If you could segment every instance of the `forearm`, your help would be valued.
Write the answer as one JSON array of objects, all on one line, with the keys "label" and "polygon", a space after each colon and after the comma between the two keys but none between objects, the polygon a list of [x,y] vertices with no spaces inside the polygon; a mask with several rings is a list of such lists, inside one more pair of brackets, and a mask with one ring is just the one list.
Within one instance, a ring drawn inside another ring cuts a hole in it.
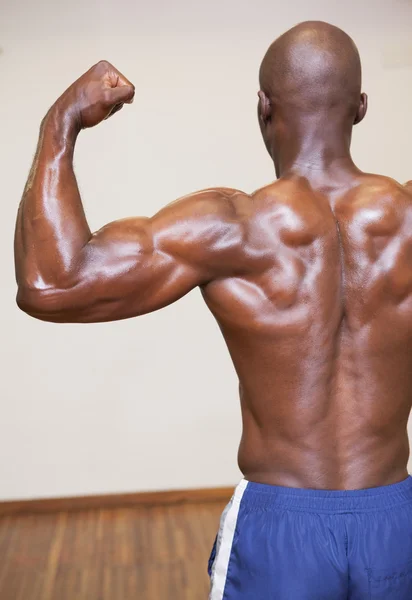
[{"label": "forearm", "polygon": [[74,148],[79,129],[79,125],[69,103],[60,100],[50,110],[42,122],[37,150],[19,209],[17,219],[15,239],[15,256],[16,274],[20,298],[26,294],[41,293],[52,288],[68,285],[81,249],[87,244],[91,235],[85,216],[73,168],[73,158]]}]

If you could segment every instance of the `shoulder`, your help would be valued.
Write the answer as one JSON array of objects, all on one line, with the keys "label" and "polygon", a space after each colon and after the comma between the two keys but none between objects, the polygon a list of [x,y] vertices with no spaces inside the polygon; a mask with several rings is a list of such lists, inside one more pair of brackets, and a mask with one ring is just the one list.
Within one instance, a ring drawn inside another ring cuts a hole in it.
[{"label": "shoulder", "polygon": [[406,192],[406,188],[393,178],[381,175],[364,173],[360,181],[359,190],[367,194],[366,195],[374,196],[384,198],[382,199],[393,197]]},{"label": "shoulder", "polygon": [[248,213],[251,207],[251,196],[237,189],[220,187],[201,190],[182,197],[172,202],[159,211],[155,217],[157,221],[165,219],[182,220],[194,222],[204,221],[207,222],[213,221],[236,222],[242,219],[243,215]]},{"label": "shoulder", "polygon": [[351,202],[353,210],[365,208],[366,209],[373,207],[385,209],[394,213],[402,212],[402,208],[407,208],[410,203],[412,188],[408,190],[407,186],[402,185],[394,179],[380,175],[368,174],[363,174],[358,183],[347,196]]},{"label": "shoulder", "polygon": [[244,205],[248,205],[251,201],[250,195],[238,189],[222,187],[210,188],[195,192],[176,201],[175,206],[180,205],[181,207],[194,206],[205,210],[213,208],[222,212],[231,212],[236,211]]},{"label": "shoulder", "polygon": [[150,219],[151,230],[159,249],[173,248],[177,251],[183,248],[185,252],[204,252],[208,249],[214,250],[225,248],[241,248],[246,240],[249,223],[249,213],[251,205],[251,197],[238,189],[218,187],[202,190],[182,197],[167,205]]},{"label": "shoulder", "polygon": [[150,221],[156,249],[177,258],[194,267],[204,269],[207,274],[206,281],[216,276],[225,276],[243,272],[250,267],[248,257],[249,212],[251,204],[251,197],[240,190],[229,188],[209,188],[180,198],[159,211]]},{"label": "shoulder", "polygon": [[412,214],[412,196],[405,187],[392,178],[373,174],[362,174],[358,183],[345,198],[341,206],[341,214],[349,219],[353,227],[360,227],[366,232],[376,235],[393,235],[409,224]]},{"label": "shoulder", "polygon": [[403,185],[405,191],[412,200],[412,180],[411,180],[407,182]]}]

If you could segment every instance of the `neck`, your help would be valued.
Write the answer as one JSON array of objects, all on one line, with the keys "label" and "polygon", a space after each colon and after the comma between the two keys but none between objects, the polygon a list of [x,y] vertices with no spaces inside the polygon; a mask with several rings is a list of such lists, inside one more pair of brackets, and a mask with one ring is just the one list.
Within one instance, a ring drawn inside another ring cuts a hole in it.
[{"label": "neck", "polygon": [[295,176],[305,177],[309,180],[326,181],[339,180],[353,174],[357,169],[352,159],[350,150],[352,131],[352,123],[343,123],[329,116],[315,115],[293,123],[280,122],[275,124],[275,135],[273,140],[269,145],[269,151],[274,161],[277,176],[285,178]]}]

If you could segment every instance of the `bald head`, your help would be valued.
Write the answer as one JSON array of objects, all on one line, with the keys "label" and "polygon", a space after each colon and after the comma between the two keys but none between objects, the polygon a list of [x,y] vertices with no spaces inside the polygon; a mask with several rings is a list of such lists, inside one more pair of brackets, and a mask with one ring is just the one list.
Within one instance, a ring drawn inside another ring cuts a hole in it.
[{"label": "bald head", "polygon": [[264,96],[269,103],[261,108],[266,112],[270,106],[285,106],[303,113],[315,112],[338,108],[352,115],[356,123],[361,93],[361,64],[358,51],[352,39],[344,32],[338,28],[323,22],[305,22],[289,30],[275,41],[268,50],[261,65],[259,76],[262,94],[261,101]]}]

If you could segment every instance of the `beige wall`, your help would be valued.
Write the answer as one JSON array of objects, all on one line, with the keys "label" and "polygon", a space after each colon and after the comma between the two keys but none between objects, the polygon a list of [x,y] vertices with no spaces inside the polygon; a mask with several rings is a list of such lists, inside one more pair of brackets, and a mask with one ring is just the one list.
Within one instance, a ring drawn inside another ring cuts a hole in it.
[{"label": "beige wall", "polygon": [[196,292],[160,313],[121,323],[83,326],[43,324],[27,317],[16,309],[12,249],[13,228],[16,210],[35,147],[39,123],[47,108],[72,80],[101,57],[111,61],[137,84],[136,102],[110,121],[81,135],[76,156],[76,170],[91,226],[95,229],[110,220],[133,214],[152,214],[165,203],[196,189],[217,185],[235,186],[250,191],[275,177],[261,142],[255,116],[258,65],[269,43],[285,29],[304,19],[325,19],[341,26],[354,36],[364,57],[365,87],[371,97],[369,118],[355,131],[354,154],[362,169],[384,172],[402,180],[412,179],[411,136],[412,52],[409,41],[412,22],[412,3],[371,0],[277,2],[273,0],[147,1],[108,0],[34,3],[20,0],[0,0],[0,76],[1,253],[2,293],[0,297],[2,344],[0,391],[0,499],[37,497],[234,484],[240,476],[235,463],[240,431],[236,378],[218,329]]}]

